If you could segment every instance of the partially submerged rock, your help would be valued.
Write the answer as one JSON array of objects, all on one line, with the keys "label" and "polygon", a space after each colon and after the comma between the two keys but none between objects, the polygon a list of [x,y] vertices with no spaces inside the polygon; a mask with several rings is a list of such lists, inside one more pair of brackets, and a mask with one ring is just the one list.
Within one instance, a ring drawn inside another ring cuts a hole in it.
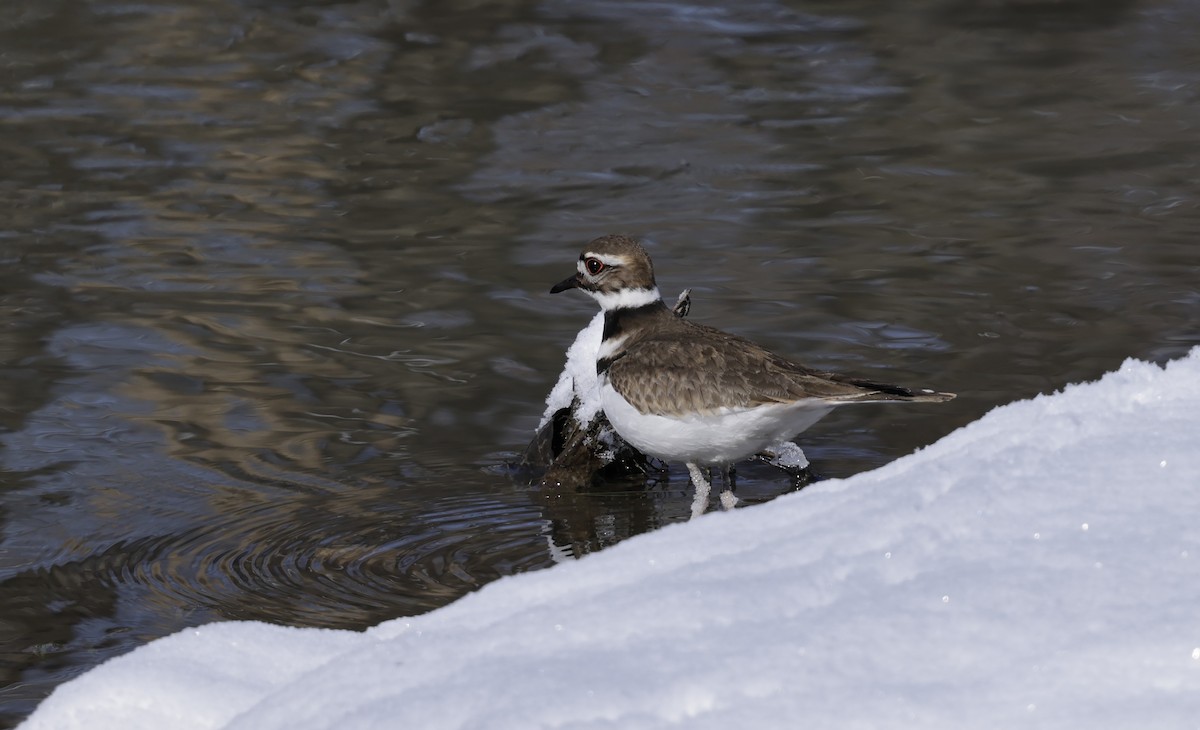
[{"label": "partially submerged rock", "polygon": [[521,466],[532,474],[540,474],[540,478],[533,479],[544,485],[575,489],[587,488],[599,481],[620,479],[639,474],[649,473],[653,468],[648,458],[618,436],[602,413],[594,417],[585,427],[573,416],[579,410],[579,400],[575,399],[570,407],[559,409],[538,431],[523,455]]}]

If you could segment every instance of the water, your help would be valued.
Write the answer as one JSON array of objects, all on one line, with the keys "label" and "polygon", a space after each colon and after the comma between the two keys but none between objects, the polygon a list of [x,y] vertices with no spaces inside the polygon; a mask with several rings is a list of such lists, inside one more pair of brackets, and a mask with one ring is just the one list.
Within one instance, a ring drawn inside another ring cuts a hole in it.
[{"label": "water", "polygon": [[[1187,2],[646,2],[383,2],[287,4],[252,1],[85,3],[10,2],[1,21],[0,296],[3,388],[0,410],[0,725],[16,722],[56,685],[103,660],[183,627],[228,618],[353,629],[435,608],[502,575],[542,568],[688,516],[689,490],[681,467],[668,480],[589,493],[555,493],[511,481],[502,465],[526,444],[568,344],[595,307],[582,297],[547,295],[591,236],[623,230],[648,239],[666,296],[693,287],[693,318],[747,335],[813,365],[962,394],[945,406],[846,409],[829,417],[800,440],[820,473],[839,477],[883,465],[1006,402],[1100,375],[1130,356],[1163,361],[1199,343],[1200,221],[1196,196],[1200,10]],[[761,466],[741,470],[740,492],[752,505],[789,490],[791,483]]]}]

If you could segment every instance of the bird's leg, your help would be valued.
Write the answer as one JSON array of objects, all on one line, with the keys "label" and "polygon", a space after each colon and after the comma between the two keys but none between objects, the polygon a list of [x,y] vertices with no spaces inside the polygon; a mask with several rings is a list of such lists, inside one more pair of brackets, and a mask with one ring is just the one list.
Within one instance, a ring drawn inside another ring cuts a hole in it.
[{"label": "bird's leg", "polygon": [[710,489],[711,485],[700,466],[694,463],[686,463],[687,467],[693,483],[696,487]]},{"label": "bird's leg", "polygon": [[695,518],[703,514],[707,506],[709,497],[711,490],[711,484],[705,477],[701,469],[697,464],[691,463],[687,463],[687,467],[689,471],[692,481],[695,487],[695,493],[692,505],[692,517]]},{"label": "bird's leg", "polygon": [[723,509],[728,510],[733,509],[739,501],[734,492],[736,485],[736,475],[735,470],[732,464],[725,464],[722,469],[724,475],[725,489],[720,495],[720,501]]}]

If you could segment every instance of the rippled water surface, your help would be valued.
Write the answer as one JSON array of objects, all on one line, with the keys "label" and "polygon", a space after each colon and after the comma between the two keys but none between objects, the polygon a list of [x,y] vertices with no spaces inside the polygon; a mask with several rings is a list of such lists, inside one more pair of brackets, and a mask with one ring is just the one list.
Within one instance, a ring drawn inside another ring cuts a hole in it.
[{"label": "rippled water surface", "polygon": [[[690,493],[678,464],[668,479],[580,494],[527,487],[503,468],[527,443],[572,337],[594,311],[584,297],[547,295],[591,236],[622,230],[647,238],[666,296],[693,287],[693,318],[750,336],[816,366],[961,393],[950,405],[864,408],[837,412],[799,439],[820,474],[839,477],[883,465],[1006,402],[1100,375],[1130,356],[1163,361],[1198,344],[1200,9],[1190,2],[625,2],[427,2],[289,3],[249,0],[138,3],[13,0],[0,18],[0,369],[0,724],[15,723],[57,684],[108,658],[183,627],[228,618],[353,629],[432,609],[503,575],[550,566],[688,516]],[[752,505],[790,490],[789,481],[763,466],[742,469],[739,492]]]}]

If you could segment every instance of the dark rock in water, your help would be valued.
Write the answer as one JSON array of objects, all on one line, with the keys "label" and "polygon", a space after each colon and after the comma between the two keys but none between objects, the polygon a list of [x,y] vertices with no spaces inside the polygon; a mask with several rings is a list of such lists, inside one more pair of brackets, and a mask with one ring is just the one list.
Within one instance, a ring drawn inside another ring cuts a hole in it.
[{"label": "dark rock in water", "polygon": [[522,466],[530,474],[542,474],[536,481],[545,486],[573,489],[584,489],[602,481],[617,480],[648,473],[652,468],[646,456],[619,437],[602,414],[597,414],[586,428],[582,428],[572,413],[579,406],[576,399],[570,408],[560,409],[554,416],[535,436],[523,455]]}]

